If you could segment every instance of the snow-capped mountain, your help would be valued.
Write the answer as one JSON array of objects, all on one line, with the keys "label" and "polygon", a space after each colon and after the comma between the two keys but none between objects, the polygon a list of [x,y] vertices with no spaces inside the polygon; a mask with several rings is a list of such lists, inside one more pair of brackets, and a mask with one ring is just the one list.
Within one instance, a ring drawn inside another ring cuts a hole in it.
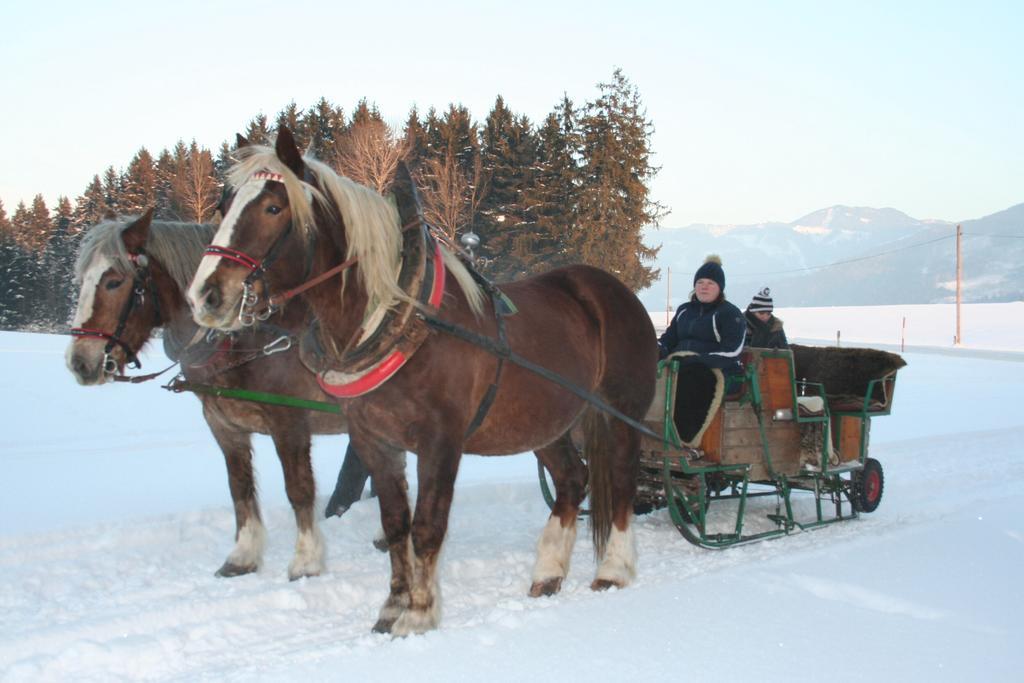
[{"label": "snow-capped mountain", "polygon": [[[857,305],[946,302],[955,298],[955,221],[917,219],[892,208],[834,206],[808,214],[792,222],[731,226],[699,225],[651,230],[646,235],[647,244],[662,245],[656,264],[661,270],[661,280],[639,294],[649,310],[660,310],[666,307],[668,271],[671,267],[671,307],[676,306],[689,294],[692,274],[709,252],[721,255],[727,276],[727,296],[743,308],[755,291],[769,285],[779,306]],[[967,302],[998,302],[1024,299],[1024,203],[995,214],[963,223],[963,300]]]}]

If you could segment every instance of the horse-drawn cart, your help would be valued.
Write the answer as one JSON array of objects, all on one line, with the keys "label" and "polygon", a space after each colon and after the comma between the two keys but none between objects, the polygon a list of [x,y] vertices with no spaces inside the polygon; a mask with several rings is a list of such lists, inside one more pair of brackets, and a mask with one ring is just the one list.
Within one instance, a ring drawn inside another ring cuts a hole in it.
[{"label": "horse-drawn cart", "polygon": [[[790,350],[750,349],[744,352],[745,377],[741,387],[725,395],[725,382],[720,372],[686,360],[686,353],[671,356],[660,363],[656,395],[644,422],[659,438],[643,435],[636,507],[640,511],[667,507],[673,522],[686,539],[705,548],[723,548],[846,520],[877,509],[885,485],[881,463],[868,456],[871,419],[891,412],[897,370],[905,364],[898,355],[871,349],[795,346]],[[748,524],[747,517],[754,507],[767,518]],[[814,500],[814,513],[796,504],[800,497]],[[542,491],[551,503],[551,494],[542,470]],[[774,505],[751,504],[752,499],[774,499]]]}]

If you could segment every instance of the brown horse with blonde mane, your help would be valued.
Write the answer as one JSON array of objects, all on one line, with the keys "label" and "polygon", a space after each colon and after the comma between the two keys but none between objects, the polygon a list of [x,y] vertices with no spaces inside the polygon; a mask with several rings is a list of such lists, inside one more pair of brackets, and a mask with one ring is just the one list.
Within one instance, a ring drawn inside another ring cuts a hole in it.
[{"label": "brown horse with blonde mane", "polygon": [[[255,296],[299,285],[305,273],[314,278],[348,261],[350,269],[303,292],[316,319],[302,358],[318,372],[318,382],[340,398],[348,416],[351,439],[375,480],[392,566],[390,592],[373,630],[400,635],[436,628],[441,611],[437,569],[462,452],[496,456],[534,450],[554,479],[557,500],[539,540],[530,596],[557,593],[567,573],[575,539],[577,514],[589,481],[592,534],[599,565],[591,588],[625,587],[635,575],[636,551],[631,527],[640,442],[638,433],[560,386],[463,339],[427,327],[424,318],[495,341],[495,349],[507,347],[529,361],[557,373],[633,419],[640,420],[652,401],[658,352],[651,320],[636,296],[611,275],[591,267],[573,265],[500,287],[517,312],[496,316],[497,295],[488,299],[456,255],[434,240],[427,229],[379,195],[340,176],[323,163],[301,155],[289,131],[281,127],[274,147],[246,147],[228,175],[235,195],[187,294],[197,323],[211,327],[236,330]],[[416,452],[419,488],[413,516],[392,455],[397,448]],[[582,420],[585,465],[570,439],[570,430]]]},{"label": "brown horse with blonde mane", "polygon": [[[109,220],[92,227],[84,239],[75,270],[80,289],[72,333],[74,337],[66,352],[67,365],[81,385],[99,385],[112,380],[151,338],[156,328],[163,328],[163,344],[169,357],[179,360],[185,380],[219,388],[240,389],[293,396],[316,401],[330,400],[300,362],[296,350],[286,348],[306,317],[307,307],[297,302],[262,325],[209,343],[194,321],[183,295],[216,228],[210,225],[152,221],[152,209],[140,217]],[[324,569],[324,544],[314,516],[315,486],[310,460],[311,433],[332,434],[346,432],[345,416],[200,394],[204,417],[225,458],[236,520],[235,545],[216,575],[235,576],[257,571],[262,561],[265,531],[261,518],[252,464],[251,434],[270,434],[282,465],[287,495],[294,512],[299,534],[288,572],[291,579],[319,575]]]}]

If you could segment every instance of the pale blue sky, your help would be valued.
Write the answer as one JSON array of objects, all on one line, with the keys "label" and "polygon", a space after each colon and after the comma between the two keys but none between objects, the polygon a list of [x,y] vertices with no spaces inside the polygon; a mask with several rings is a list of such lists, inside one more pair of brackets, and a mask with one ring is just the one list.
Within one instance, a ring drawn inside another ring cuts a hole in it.
[{"label": "pale blue sky", "polygon": [[364,95],[392,121],[403,122],[411,106],[444,108],[450,101],[461,101],[482,121],[499,93],[512,109],[540,121],[566,92],[579,104],[595,95],[595,85],[619,66],[638,88],[656,129],[653,143],[660,172],[653,185],[654,197],[673,209],[662,225],[788,221],[828,205],[892,206],[919,218],[969,219],[1024,201],[1024,2],[666,2],[628,1],[463,3],[445,0],[373,3],[286,1],[140,3],[96,0],[89,2],[5,2],[0,10],[0,91],[2,98],[0,197],[8,211],[40,191],[50,204],[59,193],[75,198],[108,164],[123,169],[141,145],[156,152],[184,137],[215,149],[261,111],[271,116],[292,100],[304,109],[323,96],[349,110]]}]

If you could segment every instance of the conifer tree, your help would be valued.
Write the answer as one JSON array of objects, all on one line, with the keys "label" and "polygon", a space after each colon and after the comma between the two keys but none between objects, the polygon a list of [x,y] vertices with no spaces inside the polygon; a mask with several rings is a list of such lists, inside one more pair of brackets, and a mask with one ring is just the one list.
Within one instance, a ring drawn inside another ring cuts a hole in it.
[{"label": "conifer tree", "polygon": [[416,167],[427,154],[427,133],[426,129],[422,124],[419,119],[417,108],[414,106],[410,111],[406,121],[403,133],[407,152],[407,161],[411,167]]},{"label": "conifer tree", "polygon": [[561,103],[548,115],[539,131],[537,177],[527,201],[536,224],[533,250],[526,265],[532,273],[583,260],[570,242],[575,231],[580,179],[581,146],[574,105],[565,95]]},{"label": "conifer tree", "polygon": [[461,105],[452,104],[442,118],[428,115],[427,128],[427,138],[430,155],[439,158],[447,154],[455,158],[465,173],[470,174],[480,150],[476,127],[467,108]]},{"label": "conifer tree", "polygon": [[375,104],[370,106],[365,98],[361,98],[351,116],[350,125],[362,124],[374,121],[384,123],[383,118]]},{"label": "conifer tree", "polygon": [[214,161],[214,174],[222,186],[226,181],[226,175],[228,170],[234,162],[232,155],[234,151],[233,146],[223,141],[218,151],[217,157]]},{"label": "conifer tree", "polygon": [[267,116],[261,113],[255,116],[250,122],[246,128],[244,135],[250,143],[255,144],[264,145],[269,144],[271,136]]},{"label": "conifer tree", "polygon": [[440,157],[443,144],[441,129],[441,121],[435,108],[431,107],[428,111],[423,123],[425,131],[424,138],[425,140],[424,151],[421,158],[425,159],[432,157]]},{"label": "conifer tree", "polygon": [[31,214],[24,201],[19,201],[10,220],[10,229],[12,237],[24,248],[28,250],[30,243],[28,237],[31,220]]},{"label": "conifer tree", "polygon": [[304,150],[308,147],[310,140],[310,135],[307,129],[303,115],[293,100],[278,114],[275,127],[279,128],[283,125],[287,127],[292,133],[299,149]]},{"label": "conifer tree", "polygon": [[637,88],[629,82],[620,69],[615,69],[612,82],[599,84],[600,96],[586,106],[581,122],[583,162],[577,230],[574,243],[583,261],[611,272],[635,291],[649,286],[658,275],[658,271],[645,265],[656,257],[657,251],[642,244],[642,231],[645,226],[655,224],[664,213],[664,207],[649,198],[648,182],[659,170],[650,163],[650,140],[653,129],[642,106]]},{"label": "conifer tree", "polygon": [[73,269],[77,248],[78,240],[73,231],[73,208],[68,198],[62,196],[58,200],[54,213],[51,234],[41,259],[40,298],[41,303],[39,321],[49,329],[55,331],[63,327],[69,319],[73,300]]},{"label": "conifer tree", "polygon": [[178,164],[171,152],[165,148],[161,152],[155,164],[155,216],[160,219],[169,220],[178,218],[177,210],[174,204],[174,182],[179,169]]},{"label": "conifer tree", "polygon": [[538,140],[527,117],[513,115],[499,95],[483,127],[481,153],[488,184],[487,192],[481,204],[479,219],[476,224],[481,238],[480,256],[483,269],[496,279],[503,280],[515,278],[531,272],[528,262],[532,261],[538,245],[536,241],[536,223],[530,203],[536,180]]},{"label": "conifer tree", "polygon": [[339,107],[335,107],[323,97],[306,113],[306,124],[310,138],[310,143],[317,157],[329,165],[334,166],[333,152],[336,140],[344,133],[347,127],[343,110]]},{"label": "conifer tree", "polygon": [[73,217],[72,221],[76,232],[84,232],[102,220],[105,212],[105,198],[102,185],[99,176],[95,175],[83,193],[76,199]]},{"label": "conifer tree", "polygon": [[21,309],[26,290],[24,268],[28,259],[24,250],[15,240],[13,234],[13,226],[0,199],[0,329],[9,330],[17,329],[21,322]]},{"label": "conifer tree", "polygon": [[107,212],[110,214],[116,214],[122,211],[123,196],[122,179],[113,166],[109,166],[104,173],[103,178],[103,190]]},{"label": "conifer tree", "polygon": [[9,330],[21,329],[27,322],[28,299],[31,279],[35,270],[33,261],[25,249],[15,240],[11,223],[3,212],[1,222],[5,224],[0,229],[0,329]]},{"label": "conifer tree", "polygon": [[124,175],[122,197],[119,213],[141,213],[156,204],[157,188],[157,177],[155,165],[152,156],[143,146],[136,154],[129,164]]},{"label": "conifer tree", "polygon": [[23,201],[19,203],[11,219],[11,235],[18,248],[15,252],[17,295],[12,295],[11,304],[15,309],[18,329],[33,329],[37,326],[35,319],[38,314],[39,290],[39,268],[37,247],[33,245],[33,240],[46,231],[33,224],[41,219],[45,205],[40,194],[33,202],[33,209],[29,209]]},{"label": "conifer tree", "polygon": [[31,207],[28,213],[27,222],[23,227],[25,243],[30,250],[37,253],[41,252],[49,239],[52,230],[51,215],[41,194],[37,194],[33,199]]}]

